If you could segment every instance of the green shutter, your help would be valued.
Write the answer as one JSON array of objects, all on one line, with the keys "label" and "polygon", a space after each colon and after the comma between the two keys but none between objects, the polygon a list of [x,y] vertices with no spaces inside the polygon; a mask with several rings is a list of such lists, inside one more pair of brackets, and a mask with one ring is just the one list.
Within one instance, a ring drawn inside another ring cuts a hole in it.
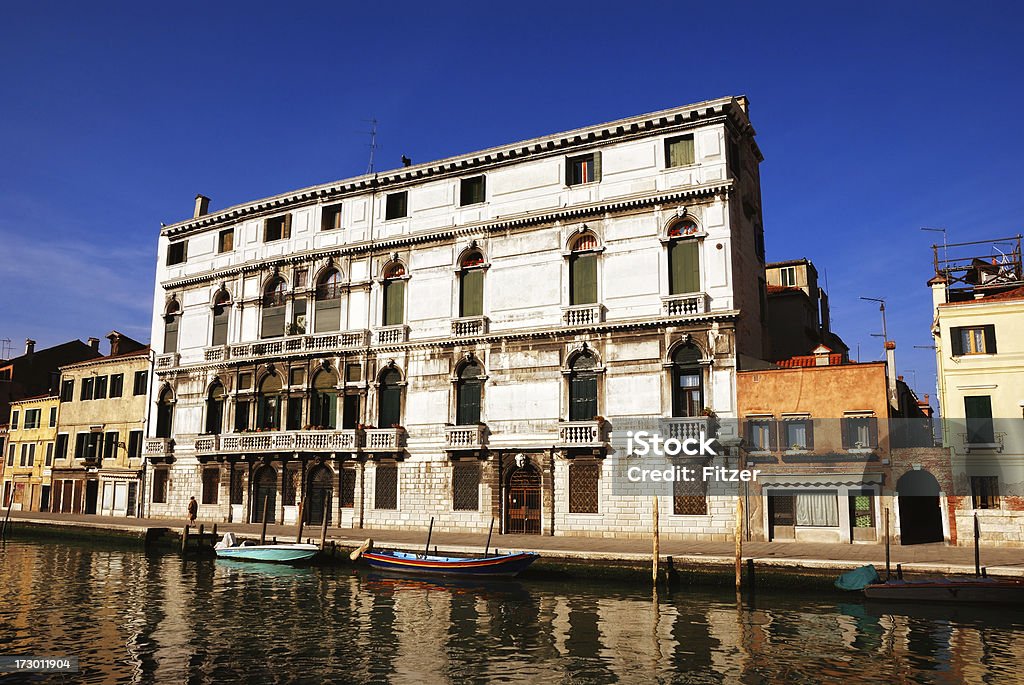
[{"label": "green shutter", "polygon": [[950,330],[950,336],[951,352],[952,356],[963,356],[962,331],[962,327],[952,327]]},{"label": "green shutter", "polygon": [[990,396],[964,396],[966,427],[969,443],[993,443],[995,439]]},{"label": "green shutter", "polygon": [[403,324],[404,320],[404,281],[398,280],[389,280],[384,282],[384,308],[383,325],[387,326]]},{"label": "green shutter", "polygon": [[570,381],[570,412],[569,421],[591,421],[598,415],[597,406],[597,378],[591,374],[580,376],[573,376]]},{"label": "green shutter", "polygon": [[985,353],[990,354],[994,354],[997,352],[996,345],[995,328],[993,324],[983,325],[983,330],[985,345]]},{"label": "green shutter", "polygon": [[593,304],[597,302],[597,256],[593,254],[582,254],[572,256],[570,262],[571,277],[570,288],[570,305],[576,305]]},{"label": "green shutter", "polygon": [[382,384],[379,397],[378,428],[388,428],[401,423],[400,413],[401,399],[401,390],[399,386]]},{"label": "green shutter", "polygon": [[164,354],[177,352],[178,340],[178,325],[179,321],[177,315],[172,315],[165,318],[164,345]]},{"label": "green shutter", "polygon": [[597,152],[593,153],[593,181],[598,183],[601,179],[602,175],[602,169],[601,152]]},{"label": "green shutter", "polygon": [[460,317],[482,316],[483,282],[483,271],[478,269],[465,271],[461,274],[460,283]]},{"label": "green shutter", "polygon": [[459,383],[458,388],[456,425],[474,425],[478,423],[480,419],[481,391],[481,385],[479,381],[475,380],[463,381]]},{"label": "green shutter", "polygon": [[669,282],[670,294],[679,294],[700,292],[700,269],[698,243],[694,240],[677,240],[669,244]]}]

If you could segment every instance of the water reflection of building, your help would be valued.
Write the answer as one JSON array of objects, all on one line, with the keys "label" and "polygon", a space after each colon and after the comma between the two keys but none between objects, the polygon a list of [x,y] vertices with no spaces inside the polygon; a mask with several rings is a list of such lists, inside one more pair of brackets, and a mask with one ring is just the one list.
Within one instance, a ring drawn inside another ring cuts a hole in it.
[{"label": "water reflection of building", "polygon": [[[200,519],[242,521],[295,521],[301,504],[309,522],[385,528],[425,527],[434,516],[440,529],[485,531],[495,518],[501,531],[578,535],[636,534],[649,528],[649,502],[614,492],[609,437],[617,421],[666,418],[674,437],[685,438],[713,429],[707,415],[735,418],[735,372],[741,359],[764,357],[764,246],[760,202],[759,153],[743,96],[704,102],[434,162],[301,190],[211,213],[207,197],[198,197],[193,218],[161,229],[154,301],[155,409],[146,450],[151,465],[146,508],[153,516],[180,515],[192,495],[200,502]],[[668,506],[661,519],[665,536],[723,540],[733,529],[734,499],[693,493]]]}]

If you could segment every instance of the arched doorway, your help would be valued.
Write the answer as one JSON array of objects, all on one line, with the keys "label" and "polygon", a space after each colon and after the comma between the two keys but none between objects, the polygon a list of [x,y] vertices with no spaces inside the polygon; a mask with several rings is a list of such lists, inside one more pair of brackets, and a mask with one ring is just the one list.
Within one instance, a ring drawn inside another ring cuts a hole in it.
[{"label": "arched doorway", "polygon": [[938,542],[944,541],[939,497],[940,487],[934,476],[929,471],[916,469],[907,472],[897,480],[896,489],[898,497],[901,544],[905,545]]},{"label": "arched doorway", "polygon": [[333,490],[333,472],[326,466],[321,464],[315,467],[308,477],[306,504],[304,508],[307,522],[312,525],[323,525],[325,515],[329,525],[331,522],[331,517]]},{"label": "arched doorway", "polygon": [[252,510],[251,521],[258,523],[262,522],[262,515],[265,505],[267,513],[267,522],[275,522],[276,516],[277,474],[271,466],[262,466],[254,477]]},{"label": "arched doorway", "polygon": [[505,499],[505,533],[541,534],[541,475],[532,465],[527,463],[521,468],[514,469],[508,476]]}]

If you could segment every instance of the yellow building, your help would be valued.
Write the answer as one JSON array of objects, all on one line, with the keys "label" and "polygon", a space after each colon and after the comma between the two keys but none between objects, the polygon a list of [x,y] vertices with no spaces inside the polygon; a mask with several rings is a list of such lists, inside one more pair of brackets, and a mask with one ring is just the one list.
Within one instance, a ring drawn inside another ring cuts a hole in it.
[{"label": "yellow building", "polygon": [[149,385],[149,347],[115,331],[108,335],[111,347],[110,355],[61,367],[60,414],[57,436],[59,447],[56,451],[53,473],[53,512],[130,516],[136,516],[143,461],[142,452]]},{"label": "yellow building", "polygon": [[51,503],[51,472],[54,459],[59,407],[59,399],[55,396],[41,396],[12,402],[3,476],[3,502],[5,507],[13,501],[12,509],[24,511],[48,511]]},{"label": "yellow building", "polygon": [[1021,236],[1008,239],[937,247],[935,251],[936,277],[930,281],[935,315],[932,332],[935,340],[938,390],[943,421],[942,443],[951,450],[954,485],[956,538],[959,544],[973,544],[973,517],[979,518],[982,545],[1024,546],[1024,315],[1024,276],[1021,258]]}]

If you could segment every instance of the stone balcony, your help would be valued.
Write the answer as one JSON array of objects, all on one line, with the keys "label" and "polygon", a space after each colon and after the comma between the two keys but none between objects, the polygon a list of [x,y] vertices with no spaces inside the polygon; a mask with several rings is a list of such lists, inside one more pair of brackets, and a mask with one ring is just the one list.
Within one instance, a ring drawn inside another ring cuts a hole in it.
[{"label": "stone balcony", "polygon": [[373,452],[397,452],[403,449],[406,443],[406,435],[404,428],[372,428],[370,429],[365,429],[365,450]]},{"label": "stone balcony", "polygon": [[404,324],[389,326],[374,329],[374,343],[380,345],[389,345],[407,342],[409,331],[409,326]]},{"label": "stone balcony", "polygon": [[662,298],[663,308],[664,314],[668,316],[679,316],[699,314],[705,314],[708,310],[707,301],[707,297],[705,293],[686,293],[688,294],[673,295]]},{"label": "stone balcony", "polygon": [[[335,333],[323,334],[300,335],[228,345],[207,347],[203,349],[202,362],[209,363],[284,356],[292,354],[342,351],[362,348],[368,346],[369,332],[366,328]],[[157,371],[170,369],[180,365],[180,353],[157,355],[155,365]]]},{"label": "stone balcony", "polygon": [[444,427],[445,447],[446,451],[475,450],[481,449],[487,444],[488,430],[486,425],[482,424],[446,426]]},{"label": "stone balcony", "polygon": [[664,439],[674,438],[680,441],[692,438],[697,440],[701,439],[699,434],[704,433],[706,437],[710,437],[710,426],[709,417],[703,416],[699,417],[674,417],[661,419],[661,429]]},{"label": "stone balcony", "polygon": [[591,420],[593,421],[570,421],[559,424],[557,446],[562,448],[571,447],[603,447],[607,445],[605,437],[605,425],[604,421]]},{"label": "stone balcony", "polygon": [[225,454],[273,453],[280,452],[357,452],[363,445],[363,432],[356,429],[333,430],[276,431],[236,433],[220,435],[205,435],[197,437],[194,444],[197,455],[218,453]]},{"label": "stone balcony", "polygon": [[168,353],[155,356],[154,366],[157,371],[161,370],[173,368],[179,365],[180,355],[177,353]]},{"label": "stone balcony", "polygon": [[174,443],[173,439],[167,438],[147,438],[144,442],[143,454],[146,459],[158,461],[172,457],[174,449]]},{"label": "stone balcony", "polygon": [[488,334],[489,326],[489,319],[485,316],[475,316],[457,318],[452,320],[452,337],[470,337],[484,335]]},{"label": "stone balcony", "polygon": [[566,326],[571,326],[591,325],[602,323],[604,318],[604,307],[599,304],[588,304],[586,305],[577,305],[563,308],[563,320]]}]

